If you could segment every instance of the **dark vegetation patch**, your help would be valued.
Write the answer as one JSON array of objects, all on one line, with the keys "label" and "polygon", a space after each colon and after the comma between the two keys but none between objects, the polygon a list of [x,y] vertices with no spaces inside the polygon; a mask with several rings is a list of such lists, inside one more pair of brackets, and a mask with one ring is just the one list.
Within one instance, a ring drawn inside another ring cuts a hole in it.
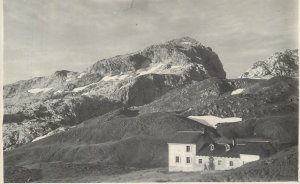
[{"label": "dark vegetation patch", "polygon": [[7,183],[20,183],[33,182],[37,180],[42,178],[41,171],[42,170],[36,169],[28,169],[23,167],[15,166],[5,166],[4,169],[4,182]]},{"label": "dark vegetation patch", "polygon": [[27,118],[23,113],[17,113],[13,114],[4,114],[3,118],[3,122],[4,124],[16,122],[17,123],[21,122]]},{"label": "dark vegetation patch", "polygon": [[220,135],[230,138],[238,138],[255,137],[259,137],[269,139],[275,142],[290,143],[297,144],[298,136],[298,117],[294,114],[282,116],[268,116],[260,118],[251,118],[239,123],[235,123],[217,124],[217,130]]}]

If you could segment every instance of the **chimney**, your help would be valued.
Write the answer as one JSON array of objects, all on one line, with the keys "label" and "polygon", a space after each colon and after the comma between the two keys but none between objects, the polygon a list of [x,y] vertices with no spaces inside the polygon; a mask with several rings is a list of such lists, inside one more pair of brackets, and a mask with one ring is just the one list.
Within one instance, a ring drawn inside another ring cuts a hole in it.
[{"label": "chimney", "polygon": [[234,137],[232,140],[232,145],[235,146],[236,144],[236,139]]}]

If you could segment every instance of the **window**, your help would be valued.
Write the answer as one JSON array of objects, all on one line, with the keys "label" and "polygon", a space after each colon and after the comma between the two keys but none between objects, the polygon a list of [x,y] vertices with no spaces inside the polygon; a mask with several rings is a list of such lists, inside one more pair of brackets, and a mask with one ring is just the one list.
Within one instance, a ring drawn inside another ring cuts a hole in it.
[{"label": "window", "polygon": [[229,164],[231,166],[233,166],[233,161],[230,161]]},{"label": "window", "polygon": [[210,151],[213,151],[214,149],[214,145],[212,144],[208,145],[210,146]]},{"label": "window", "polygon": [[190,157],[186,157],[186,163],[191,163]]},{"label": "window", "polygon": [[198,162],[200,164],[202,164],[202,159],[199,159]]},{"label": "window", "polygon": [[190,146],[186,146],[186,152],[190,152],[191,150]]},{"label": "window", "polygon": [[221,160],[218,160],[218,165],[221,165]]},{"label": "window", "polygon": [[228,144],[226,144],[225,147],[226,152],[230,150],[230,145]]},{"label": "window", "polygon": [[175,162],[178,163],[180,163],[180,157],[178,156],[176,156]]}]

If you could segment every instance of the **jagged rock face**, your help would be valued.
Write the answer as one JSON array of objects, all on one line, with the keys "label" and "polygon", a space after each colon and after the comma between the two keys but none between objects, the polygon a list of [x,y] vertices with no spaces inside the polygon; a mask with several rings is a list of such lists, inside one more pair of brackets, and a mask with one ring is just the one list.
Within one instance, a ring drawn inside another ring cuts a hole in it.
[{"label": "jagged rock face", "polygon": [[[197,41],[188,37],[184,37],[158,45],[154,45],[137,52],[101,60],[81,72],[74,72],[63,70],[55,72],[53,75],[46,77],[40,77],[18,82],[4,86],[4,120],[6,135],[4,138],[5,145],[4,149],[12,149],[19,145],[29,142],[38,136],[44,135],[62,126],[70,126],[75,125],[85,120],[108,112],[123,106],[140,106],[151,102],[172,89],[187,85],[194,81],[200,81],[212,77],[225,78],[226,74],[220,61],[216,53],[213,52],[211,48],[203,46]],[[54,124],[51,128],[42,128],[48,125],[36,123],[31,122],[44,122]],[[14,123],[18,123],[21,128],[13,133],[11,131],[15,125]]]},{"label": "jagged rock face", "polygon": [[61,127],[69,127],[77,124],[92,117],[104,114],[110,111],[121,107],[122,103],[110,100],[100,97],[85,97],[87,96],[79,97],[65,96],[64,98],[42,99],[39,102],[33,103],[27,106],[22,106],[20,111],[15,114],[5,114],[4,117],[3,132],[4,150],[11,150],[23,144],[30,142],[36,138],[44,135]]},{"label": "jagged rock face", "polygon": [[283,52],[278,52],[273,55],[270,57],[264,60],[254,63],[254,65],[243,74],[242,73],[241,78],[265,79],[269,79],[276,76],[298,77],[299,60],[298,55],[298,49],[294,50],[287,50]]},{"label": "jagged rock face", "polygon": [[131,72],[142,75],[149,73],[164,74],[175,74],[190,73],[190,70],[196,70],[196,68],[202,71],[202,75],[197,79],[212,77],[225,78],[226,74],[220,61],[216,53],[213,52],[210,47],[205,47],[195,40],[187,37],[184,38],[173,40],[164,44],[151,46],[141,51],[134,53],[101,60],[96,63],[89,68],[88,69],[88,73],[98,73],[103,76],[112,75],[121,75],[122,73]]}]

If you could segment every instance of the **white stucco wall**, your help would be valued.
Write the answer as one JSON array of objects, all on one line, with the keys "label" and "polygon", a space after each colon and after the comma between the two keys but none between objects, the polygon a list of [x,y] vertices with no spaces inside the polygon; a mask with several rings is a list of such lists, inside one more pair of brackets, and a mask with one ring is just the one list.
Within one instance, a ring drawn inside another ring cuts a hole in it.
[{"label": "white stucco wall", "polygon": [[241,160],[245,163],[244,164],[251,162],[256,161],[260,159],[260,156],[258,155],[252,155],[244,154],[240,154],[240,156]]},{"label": "white stucco wall", "polygon": [[[213,162],[215,171],[216,170],[227,170],[239,167],[243,165],[243,161],[239,158],[221,157],[213,157]],[[204,167],[205,163],[208,169],[209,167],[209,157],[207,156],[196,156],[196,160],[201,159],[202,159],[202,164],[198,164],[197,169],[198,170],[204,169]],[[233,163],[233,166],[230,166],[230,161],[234,162]],[[198,169],[199,166],[202,169]],[[197,163],[199,163],[198,160]],[[220,165],[219,163],[220,160]]]},{"label": "white stucco wall", "polygon": [[[196,145],[194,144],[185,144],[169,143],[169,166],[169,171],[194,171],[193,166],[195,161],[196,151]],[[190,146],[191,149],[190,152],[186,152],[186,146]],[[176,163],[176,156],[179,156],[180,158],[180,162],[178,163]],[[190,157],[190,159],[191,163],[186,163],[186,157]]]}]

